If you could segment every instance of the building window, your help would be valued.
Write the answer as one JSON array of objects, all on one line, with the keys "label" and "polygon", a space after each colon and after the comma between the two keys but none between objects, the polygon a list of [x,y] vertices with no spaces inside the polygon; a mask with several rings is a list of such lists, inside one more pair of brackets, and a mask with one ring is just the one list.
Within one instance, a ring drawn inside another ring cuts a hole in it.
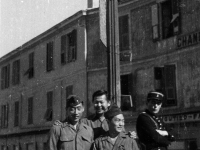
[{"label": "building window", "polygon": [[165,98],[163,105],[163,106],[167,107],[168,106],[175,106],[177,105],[176,90],[176,69],[175,65],[167,65],[163,67],[156,67],[154,68],[155,86],[156,91],[162,92],[165,96],[164,98]]},{"label": "building window", "polygon": [[3,67],[1,70],[1,89],[5,89],[8,88],[10,83],[9,84],[10,80],[10,64],[8,64],[8,65]]},{"label": "building window", "polygon": [[8,104],[6,105],[2,105],[1,108],[1,128],[7,128],[8,126],[8,119],[9,109],[9,105]]},{"label": "building window", "polygon": [[14,125],[15,127],[19,125],[19,101],[16,101],[15,104],[15,108],[14,121]]},{"label": "building window", "polygon": [[35,149],[34,144],[35,143],[27,143],[26,146],[26,150],[34,150]]},{"label": "building window", "polygon": [[68,34],[67,33],[68,41],[68,54],[67,52],[68,55],[67,60],[68,58],[67,62],[72,62],[76,60],[77,58],[77,30],[73,30],[73,31]]},{"label": "building window", "polygon": [[48,148],[48,144],[49,143],[45,142],[43,144],[43,150],[47,150]]},{"label": "building window", "polygon": [[12,84],[15,85],[19,84],[20,82],[20,60],[17,60],[13,62],[13,67],[12,72],[13,70],[12,75]]},{"label": "building window", "polygon": [[121,107],[122,111],[134,110],[136,109],[132,107],[134,106],[135,108],[135,105],[133,105],[131,90],[132,92],[132,74],[125,74],[127,75],[122,75],[120,76],[121,90]]},{"label": "building window", "polygon": [[67,46],[67,35],[63,35],[62,37],[61,35],[61,63],[62,65],[66,64],[66,60]]},{"label": "building window", "polygon": [[171,37],[180,33],[180,17],[178,0],[166,0],[152,6],[152,18],[153,34],[153,38],[154,40],[159,39],[165,39]]},{"label": "building window", "polygon": [[71,85],[69,86],[67,86],[66,89],[66,98],[67,98],[71,95],[73,94],[73,86]]},{"label": "building window", "polygon": [[33,124],[33,97],[29,97],[31,98],[28,98],[28,122],[26,123],[30,124]]},{"label": "building window", "polygon": [[53,91],[49,91],[48,93],[47,91],[47,111],[46,109],[45,119],[48,121],[52,121],[53,113]]},{"label": "building window", "polygon": [[30,53],[29,56],[29,71],[28,75],[29,79],[34,77],[34,53]]},{"label": "building window", "polygon": [[130,16],[127,15],[119,17],[119,37],[120,51],[129,50],[129,17]]},{"label": "building window", "polygon": [[30,79],[34,77],[34,53],[33,52],[29,54],[29,66],[28,70],[24,73],[24,75],[28,75],[29,80]]},{"label": "building window", "polygon": [[47,62],[46,66],[47,64],[46,68],[47,72],[54,70],[53,69],[53,42],[49,42],[48,44],[47,42],[47,56],[46,59],[47,57],[46,64]]},{"label": "building window", "polygon": [[13,150],[19,150],[19,145],[13,145]]},{"label": "building window", "polygon": [[8,150],[8,146],[4,145],[1,145],[1,150]]}]

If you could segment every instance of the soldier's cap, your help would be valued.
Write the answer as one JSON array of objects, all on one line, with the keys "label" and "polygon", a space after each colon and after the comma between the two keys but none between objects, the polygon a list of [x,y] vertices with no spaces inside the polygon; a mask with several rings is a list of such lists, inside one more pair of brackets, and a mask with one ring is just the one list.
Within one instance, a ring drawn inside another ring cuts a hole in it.
[{"label": "soldier's cap", "polygon": [[66,102],[66,106],[67,104],[66,108],[71,107],[73,107],[80,104],[81,102],[83,105],[83,101],[77,96],[75,95],[71,95],[67,98]]},{"label": "soldier's cap", "polygon": [[159,92],[153,91],[154,92],[149,92],[147,96],[147,101],[154,100],[162,102],[164,97],[164,95],[163,94]]},{"label": "soldier's cap", "polygon": [[108,111],[104,113],[105,118],[109,120],[110,120],[114,117],[120,114],[123,114],[120,108],[115,104],[113,104],[109,109]]}]

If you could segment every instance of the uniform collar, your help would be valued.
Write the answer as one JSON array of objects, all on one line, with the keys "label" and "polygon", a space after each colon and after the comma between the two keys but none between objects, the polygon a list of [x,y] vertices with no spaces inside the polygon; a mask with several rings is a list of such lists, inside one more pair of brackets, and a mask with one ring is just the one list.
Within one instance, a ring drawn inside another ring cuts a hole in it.
[{"label": "uniform collar", "polygon": [[155,116],[156,118],[156,114],[155,114],[151,112],[147,109],[144,111],[151,116]]},{"label": "uniform collar", "polygon": [[[67,126],[74,129],[74,126],[70,123],[69,118],[66,118],[64,121],[64,123],[62,125],[63,128]],[[85,124],[82,123],[80,119],[77,125],[76,129],[81,128],[83,125],[85,128]]]}]

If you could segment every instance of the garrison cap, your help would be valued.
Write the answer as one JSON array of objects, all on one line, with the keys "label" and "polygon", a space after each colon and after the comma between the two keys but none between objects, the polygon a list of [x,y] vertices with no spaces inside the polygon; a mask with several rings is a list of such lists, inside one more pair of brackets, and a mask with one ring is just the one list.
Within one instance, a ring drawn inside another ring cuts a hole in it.
[{"label": "garrison cap", "polygon": [[106,111],[104,115],[106,119],[110,120],[115,116],[121,114],[123,114],[120,108],[115,104],[113,104],[107,112]]},{"label": "garrison cap", "polygon": [[67,109],[69,107],[73,107],[80,104],[80,103],[84,103],[83,102],[78,96],[74,95],[70,95],[67,99],[66,101],[67,101],[66,105],[67,103]]},{"label": "garrison cap", "polygon": [[153,100],[162,101],[163,101],[164,95],[162,93],[154,91],[155,92],[149,92],[147,96],[147,101]]}]

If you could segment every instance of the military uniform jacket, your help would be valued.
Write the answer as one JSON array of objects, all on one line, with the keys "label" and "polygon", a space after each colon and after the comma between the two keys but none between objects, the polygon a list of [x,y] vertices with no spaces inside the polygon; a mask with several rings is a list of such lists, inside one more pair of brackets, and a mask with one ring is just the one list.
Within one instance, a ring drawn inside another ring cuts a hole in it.
[{"label": "military uniform jacket", "polygon": [[147,150],[166,150],[168,145],[170,144],[170,139],[169,141],[168,136],[161,136],[155,129],[166,130],[163,122],[162,119],[161,119],[148,111],[147,109],[146,111],[142,113],[138,116],[136,126],[137,134],[139,138],[140,142],[141,142],[145,145],[146,149]]},{"label": "military uniform jacket", "polygon": [[77,130],[70,124],[67,122],[66,122],[59,125],[53,125],[53,127],[51,128],[48,140],[48,150],[90,150],[93,140],[93,132],[92,128],[82,123],[81,122],[78,126],[77,124]]},{"label": "military uniform jacket", "polygon": [[109,129],[107,121],[105,118],[106,117],[99,117],[95,114],[93,115],[92,115],[87,118],[83,118],[81,121],[89,126],[93,129],[94,133],[94,139],[98,138],[101,134],[102,135],[108,131]]},{"label": "military uniform jacket", "polygon": [[92,147],[92,150],[139,150],[136,142],[134,139],[129,137],[125,132],[121,132],[118,136],[116,141],[115,144],[113,144],[109,136],[109,133],[108,132],[106,133],[102,136],[100,136],[100,137],[96,139]]}]

